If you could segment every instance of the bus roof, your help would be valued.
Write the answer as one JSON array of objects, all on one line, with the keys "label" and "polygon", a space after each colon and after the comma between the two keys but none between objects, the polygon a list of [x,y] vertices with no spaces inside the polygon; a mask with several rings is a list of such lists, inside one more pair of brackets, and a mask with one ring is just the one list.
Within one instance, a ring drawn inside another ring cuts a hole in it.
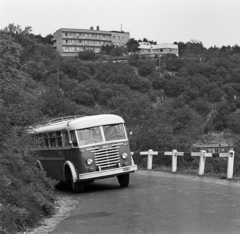
[{"label": "bus roof", "polygon": [[124,120],[119,116],[111,114],[102,114],[100,115],[86,116],[69,119],[70,118],[59,120],[61,121],[50,121],[43,124],[32,126],[30,132],[33,133],[39,133],[55,131],[68,130],[82,129],[92,127],[103,125],[113,124],[124,123]]}]

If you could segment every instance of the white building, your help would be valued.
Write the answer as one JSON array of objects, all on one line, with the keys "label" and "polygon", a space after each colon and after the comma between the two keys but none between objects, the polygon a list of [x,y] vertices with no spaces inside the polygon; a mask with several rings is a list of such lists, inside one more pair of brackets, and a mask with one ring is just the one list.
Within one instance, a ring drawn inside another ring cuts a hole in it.
[{"label": "white building", "polygon": [[156,55],[171,54],[176,54],[178,57],[178,45],[168,43],[153,45],[148,42],[139,42],[139,44],[140,54],[153,55],[158,54]]},{"label": "white building", "polygon": [[112,44],[118,46],[122,46],[126,44],[130,38],[130,33],[122,31],[106,31],[100,30],[98,25],[94,31],[94,27],[90,27],[90,29],[80,29],[62,28],[56,31],[53,35],[53,46],[58,52],[60,56],[68,56],[66,57],[72,56],[76,57],[80,51],[92,50],[96,53],[100,52],[103,45],[110,45]]}]

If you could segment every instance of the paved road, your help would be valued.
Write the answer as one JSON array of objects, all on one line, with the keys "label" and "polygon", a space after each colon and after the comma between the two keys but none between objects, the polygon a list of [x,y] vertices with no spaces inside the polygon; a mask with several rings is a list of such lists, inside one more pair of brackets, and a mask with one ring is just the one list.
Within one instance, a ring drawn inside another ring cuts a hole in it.
[{"label": "paved road", "polygon": [[72,213],[71,216],[61,222],[51,234],[163,234],[240,234],[240,185],[227,180],[209,179],[205,177],[189,176],[159,172],[139,171],[131,175],[131,181],[129,187],[124,189],[120,188],[116,178],[100,180],[88,185],[84,194],[73,195],[70,190],[61,190],[57,193],[63,194],[67,194],[80,202],[78,206]]}]

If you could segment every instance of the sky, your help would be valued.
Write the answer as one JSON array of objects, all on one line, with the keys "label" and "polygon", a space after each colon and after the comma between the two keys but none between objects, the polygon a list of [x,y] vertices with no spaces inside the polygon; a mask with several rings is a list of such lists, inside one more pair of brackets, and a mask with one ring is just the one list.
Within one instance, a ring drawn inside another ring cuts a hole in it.
[{"label": "sky", "polygon": [[165,43],[183,42],[186,43],[192,40],[196,40],[201,41],[206,48],[213,46],[218,47],[240,45],[240,0],[0,0],[0,30],[12,23],[16,25],[20,25],[23,29],[27,26],[31,26],[34,34],[41,34],[43,37],[49,34],[53,34],[57,29],[64,28],[89,29],[92,25],[95,30],[98,25],[100,30],[109,31],[113,30],[118,31],[122,30],[130,33],[130,38],[137,40],[145,38],[149,40],[157,41],[158,44]]}]

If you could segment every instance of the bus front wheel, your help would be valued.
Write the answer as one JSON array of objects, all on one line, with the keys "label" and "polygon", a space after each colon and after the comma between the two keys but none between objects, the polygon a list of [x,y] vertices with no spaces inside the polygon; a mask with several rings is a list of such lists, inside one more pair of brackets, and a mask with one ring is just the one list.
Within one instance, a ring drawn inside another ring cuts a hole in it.
[{"label": "bus front wheel", "polygon": [[130,179],[130,175],[129,174],[125,174],[123,175],[119,175],[118,177],[118,181],[121,187],[128,187]]},{"label": "bus front wheel", "polygon": [[72,189],[74,192],[75,193],[79,193],[83,192],[84,188],[84,184],[81,182],[74,182],[72,179],[71,182]]}]

